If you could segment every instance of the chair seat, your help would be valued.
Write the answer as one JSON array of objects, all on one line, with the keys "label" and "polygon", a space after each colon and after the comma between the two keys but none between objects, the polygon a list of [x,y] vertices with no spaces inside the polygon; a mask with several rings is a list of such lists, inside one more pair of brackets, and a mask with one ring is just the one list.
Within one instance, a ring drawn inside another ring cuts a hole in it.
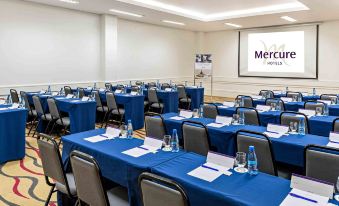
[{"label": "chair seat", "polygon": [[41,117],[42,120],[49,121],[53,120],[53,119],[50,113],[43,115]]},{"label": "chair seat", "polygon": [[[72,173],[68,173],[67,172],[66,177],[69,187],[71,195],[75,196],[76,194],[76,187],[74,177]],[[56,184],[56,189],[61,192],[65,194],[69,194],[67,192],[66,186],[58,182],[54,183]]]},{"label": "chair seat", "polygon": [[[125,110],[121,108],[113,110],[112,109],[112,114],[119,115],[119,114],[124,115],[125,114]],[[119,110],[119,111],[118,112],[118,110]]]},{"label": "chair seat", "polygon": [[64,117],[63,116],[62,121],[61,123],[61,119],[59,119],[55,122],[60,125],[69,126],[70,125],[70,121],[69,117]]},{"label": "chair seat", "polygon": [[29,112],[29,116],[35,116],[36,118],[37,114],[36,110],[32,110],[30,111]]},{"label": "chair seat", "polygon": [[191,102],[191,99],[189,98],[183,98],[178,101],[182,102]]},{"label": "chair seat", "polygon": [[108,110],[109,110],[107,106],[102,106],[104,107],[97,107],[97,111],[102,112],[108,112]]},{"label": "chair seat", "polygon": [[119,186],[117,186],[112,189],[108,191],[107,190],[107,195],[109,202],[110,205],[119,206],[129,206],[128,196],[128,192],[126,188]]},{"label": "chair seat", "polygon": [[151,107],[156,108],[163,108],[164,106],[164,104],[162,103],[153,103],[152,102]]}]

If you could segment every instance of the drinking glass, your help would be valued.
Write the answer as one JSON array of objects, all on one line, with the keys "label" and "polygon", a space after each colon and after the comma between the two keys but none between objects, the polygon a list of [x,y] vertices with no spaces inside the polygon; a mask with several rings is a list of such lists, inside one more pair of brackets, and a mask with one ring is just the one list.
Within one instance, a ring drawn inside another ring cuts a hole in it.
[{"label": "drinking glass", "polygon": [[292,96],[292,100],[293,102],[297,102],[297,96],[295,95],[296,96]]},{"label": "drinking glass", "polygon": [[318,116],[322,115],[322,107],[316,107],[316,116]]},{"label": "drinking glass", "polygon": [[193,112],[193,118],[199,118],[199,114],[198,109],[194,109]]},{"label": "drinking glass", "polygon": [[232,124],[233,123],[235,125],[239,124],[239,115],[237,114],[233,114]]},{"label": "drinking glass", "polygon": [[122,124],[120,128],[121,134],[120,138],[127,138],[127,126],[128,125]]},{"label": "drinking glass", "polygon": [[239,173],[246,173],[248,171],[246,167],[245,169],[246,161],[247,161],[246,157],[246,153],[242,152],[237,152],[236,154],[235,163],[237,167],[234,170]]},{"label": "drinking glass", "polygon": [[293,134],[297,133],[297,127],[298,123],[296,122],[290,122],[289,129],[290,129],[290,133]]},{"label": "drinking glass", "polygon": [[271,103],[271,110],[274,111],[276,110],[276,103]]},{"label": "drinking glass", "polygon": [[171,144],[170,145],[171,136],[169,135],[165,135],[163,139],[163,144],[164,148],[163,146],[162,150],[167,152],[172,151]]}]

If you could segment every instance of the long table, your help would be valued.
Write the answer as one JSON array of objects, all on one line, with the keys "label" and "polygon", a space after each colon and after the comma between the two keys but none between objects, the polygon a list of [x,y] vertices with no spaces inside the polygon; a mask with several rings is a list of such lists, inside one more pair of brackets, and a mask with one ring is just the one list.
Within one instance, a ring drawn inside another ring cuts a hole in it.
[{"label": "long table", "polygon": [[0,165],[8,161],[17,160],[24,158],[25,154],[25,129],[28,112],[25,108],[13,109],[5,109],[12,105],[0,105],[1,110],[0,111]]},{"label": "long table", "polygon": [[138,158],[136,158],[120,153],[126,150],[142,145],[143,141],[139,139],[121,139],[109,140],[96,143],[92,143],[84,140],[84,138],[104,133],[104,129],[99,129],[67,136],[62,137],[63,144],[62,159],[67,168],[70,154],[73,150],[78,150],[86,153],[92,156],[97,160],[103,176],[108,179],[127,188],[129,195],[130,205],[140,205],[140,194],[138,190],[138,176],[143,172],[150,171],[150,168],[177,157],[183,154],[183,150],[177,153],[159,151],[155,154],[152,153],[144,155]]},{"label": "long table", "polygon": [[[304,167],[304,149],[307,145],[312,144],[323,145],[327,145],[329,141],[328,137],[314,135],[308,134],[304,135],[300,135],[296,134],[292,135],[285,135],[279,138],[271,138],[271,140],[276,161],[293,165],[300,167]],[[212,150],[221,153],[233,156],[235,156],[236,150],[236,145],[235,138],[237,131],[242,130],[248,130],[260,132],[265,132],[267,128],[262,126],[244,125],[231,125],[218,128],[207,126]],[[170,118],[179,114],[175,113],[169,113],[163,115],[164,120],[167,134],[171,134],[173,129],[177,129],[179,138],[182,139],[182,123],[184,120],[174,120]],[[189,120],[203,123],[205,125],[215,121],[214,119],[202,118],[191,118],[186,120]]]}]

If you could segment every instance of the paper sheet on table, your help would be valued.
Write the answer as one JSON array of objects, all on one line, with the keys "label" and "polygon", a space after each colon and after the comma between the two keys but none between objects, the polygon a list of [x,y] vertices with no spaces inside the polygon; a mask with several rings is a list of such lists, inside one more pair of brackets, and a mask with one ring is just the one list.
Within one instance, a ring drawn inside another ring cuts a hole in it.
[{"label": "paper sheet on table", "polygon": [[314,110],[300,109],[299,108],[298,112],[304,114],[309,117],[315,116],[316,115],[316,111]]},{"label": "paper sheet on table", "polygon": [[0,105],[2,105],[6,103],[6,101],[2,99],[0,99]]},{"label": "paper sheet on table", "polygon": [[191,118],[193,116],[193,112],[184,110],[181,110],[179,114],[179,116],[187,118]]},{"label": "paper sheet on table", "polygon": [[73,100],[70,102],[80,102],[82,100]]},{"label": "paper sheet on table", "polygon": [[136,158],[152,152],[152,150],[150,150],[146,147],[148,146],[141,145],[143,146],[133,148],[122,152],[122,153],[133,157],[137,157]]},{"label": "paper sheet on table", "polygon": [[219,123],[210,123],[205,126],[207,126],[216,128],[220,128],[227,125]]},{"label": "paper sheet on table", "polygon": [[232,117],[221,116],[217,115],[216,118],[215,122],[221,124],[226,125],[230,125],[232,121]]},{"label": "paper sheet on table", "polygon": [[258,111],[265,112],[270,110],[272,108],[270,106],[264,105],[257,105],[256,108]]},{"label": "paper sheet on table", "polygon": [[89,101],[89,97],[82,97],[81,101]]},{"label": "paper sheet on table", "polygon": [[118,94],[122,93],[122,90],[114,90],[116,91],[113,93]]},{"label": "paper sheet on table", "polygon": [[262,96],[254,95],[250,96],[253,98],[251,99],[257,100],[258,99],[262,99]]},{"label": "paper sheet on table", "polygon": [[[291,192],[288,194],[284,200],[280,205],[281,206],[326,206],[328,202],[329,198],[315,194],[300,190],[296,189],[292,189]],[[291,195],[289,194],[291,193],[301,197],[292,196],[291,197]],[[307,198],[308,200],[305,199]]]},{"label": "paper sheet on table", "polygon": [[121,130],[119,129],[114,128],[110,127],[108,127],[107,126],[106,131],[104,135],[109,138],[111,139],[116,137],[120,137],[119,136],[121,132]]},{"label": "paper sheet on table", "polygon": [[87,138],[85,138],[83,139],[92,143],[95,143],[109,139],[107,137],[99,135],[95,136],[89,137]]},{"label": "paper sheet on table", "polygon": [[284,134],[280,133],[270,132],[266,131],[268,132],[264,132],[264,134],[271,138],[279,138]]},{"label": "paper sheet on table", "polygon": [[73,95],[71,94],[69,94],[65,97],[68,99],[74,98],[73,97]]},{"label": "paper sheet on table", "polygon": [[273,124],[269,123],[267,126],[267,130],[268,132],[277,133],[283,134],[288,133],[289,129],[289,127],[288,126],[280,125]]},{"label": "paper sheet on table", "polygon": [[330,142],[326,145],[329,147],[338,148],[339,150],[339,141],[338,143],[334,142]]},{"label": "paper sheet on table", "polygon": [[194,177],[210,182],[214,181],[216,179],[222,175],[223,173],[224,172],[214,170],[201,166],[197,168],[188,173],[187,174]]},{"label": "paper sheet on table", "polygon": [[6,107],[4,108],[0,108],[0,111],[4,110],[8,110],[10,108]]},{"label": "paper sheet on table", "polygon": [[171,92],[173,90],[170,88],[165,88],[166,93],[167,92]]},{"label": "paper sheet on table", "polygon": [[132,96],[135,96],[139,93],[134,91],[133,91],[130,93]]},{"label": "paper sheet on table", "polygon": [[236,106],[235,105],[235,103],[233,102],[223,102],[223,105],[219,107],[225,108],[232,107]]},{"label": "paper sheet on table", "polygon": [[185,119],[185,117],[175,116],[173,117],[169,118],[171,119],[176,120],[181,120]]}]

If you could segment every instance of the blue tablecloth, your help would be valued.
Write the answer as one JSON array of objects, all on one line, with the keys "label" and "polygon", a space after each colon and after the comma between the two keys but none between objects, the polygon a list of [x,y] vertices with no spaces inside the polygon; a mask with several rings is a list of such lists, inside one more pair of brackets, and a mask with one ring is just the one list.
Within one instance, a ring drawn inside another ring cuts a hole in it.
[{"label": "blue tablecloth", "polygon": [[[303,167],[304,163],[304,148],[309,144],[326,145],[328,142],[328,137],[327,137],[308,134],[303,136],[299,135],[287,135],[277,139],[273,138],[271,140],[273,147],[273,152],[277,161],[301,167]],[[267,128],[262,126],[242,125],[231,125],[219,128],[207,127],[211,144],[211,149],[214,151],[225,154],[234,156],[236,152],[236,145],[235,138],[236,132],[242,129],[260,132],[265,132]],[[181,130],[183,120],[174,120],[169,118],[178,115],[174,113],[163,114],[167,134],[171,134],[173,129],[177,129],[179,138],[182,139],[182,128]],[[192,118],[188,120],[200,122],[206,125],[209,123],[214,122],[214,120],[205,118]]]},{"label": "blue tablecloth", "polygon": [[[25,132],[26,120],[28,112],[26,109],[11,109],[7,110],[0,110],[0,165],[8,161],[17,160],[24,158],[25,154]],[[7,107],[11,105],[1,105],[0,108]]]},{"label": "blue tablecloth", "polygon": [[[178,111],[178,92],[176,91],[170,91],[158,90],[157,93],[158,98],[164,105],[164,109],[163,113],[176,112]],[[143,93],[145,96],[146,99],[149,91],[145,89],[144,91],[143,89]]]},{"label": "blue tablecloth", "polygon": [[189,175],[187,173],[202,165],[202,164],[206,162],[206,158],[196,154],[188,153],[181,156],[152,168],[153,173],[166,177],[179,183],[184,189],[188,196],[191,205],[198,206],[237,206],[241,205],[262,206],[278,206],[284,199],[290,191],[290,181],[277,177],[261,173],[256,176],[251,176],[247,173],[241,174],[235,172],[230,176],[223,175],[212,182],[208,182]]},{"label": "blue tablecloth", "polygon": [[151,167],[158,165],[169,160],[177,157],[185,153],[181,151],[177,153],[159,151],[155,154],[152,153],[136,158],[120,153],[126,150],[142,145],[143,141],[139,139],[117,139],[104,141],[96,143],[92,143],[84,140],[84,138],[104,133],[103,129],[95,130],[62,137],[63,145],[62,159],[66,166],[68,164],[70,152],[74,150],[79,150],[93,156],[97,161],[104,177],[116,183],[128,188],[129,197],[130,201],[130,205],[140,205],[138,186],[138,177],[142,172],[149,171]]},{"label": "blue tablecloth", "polygon": [[199,87],[197,88],[189,87],[185,87],[186,92],[187,94],[191,99],[191,110],[196,109],[197,109],[201,106],[200,105],[204,103],[204,88]]}]

